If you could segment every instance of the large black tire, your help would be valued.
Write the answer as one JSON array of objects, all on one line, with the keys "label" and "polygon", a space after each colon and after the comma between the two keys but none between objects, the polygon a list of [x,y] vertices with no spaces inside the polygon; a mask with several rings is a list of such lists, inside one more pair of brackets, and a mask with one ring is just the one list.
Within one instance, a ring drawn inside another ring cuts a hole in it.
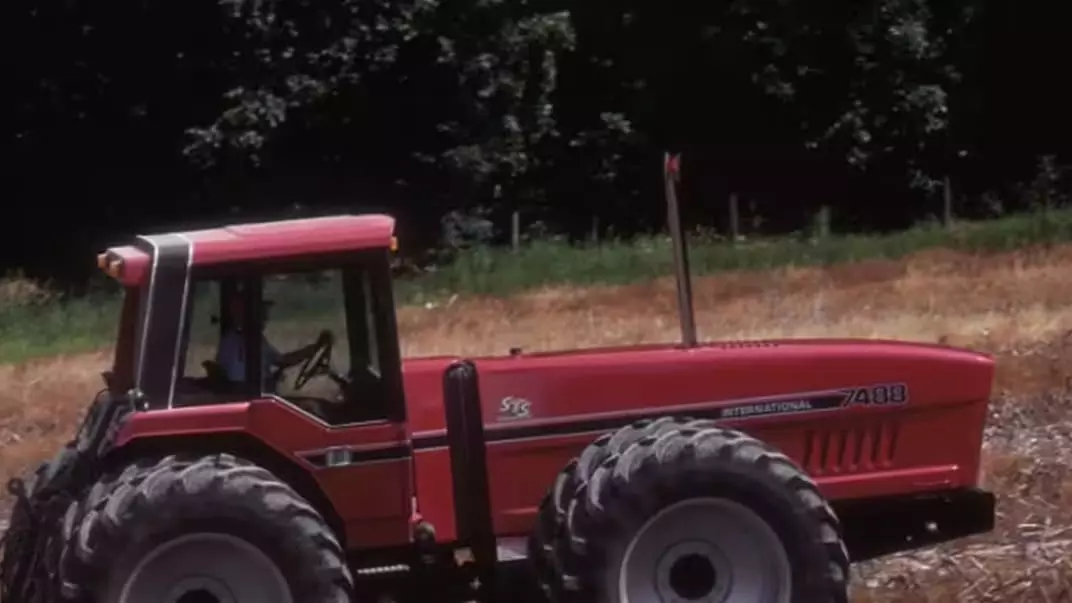
[{"label": "large black tire", "polygon": [[560,557],[556,552],[556,543],[564,534],[567,524],[569,506],[575,492],[605,459],[618,454],[632,444],[644,437],[658,436],[667,431],[680,428],[681,423],[670,416],[653,420],[643,420],[627,426],[613,433],[601,436],[589,445],[559,473],[552,487],[541,503],[536,526],[529,540],[528,554],[538,586],[550,601],[566,601],[569,597],[569,592],[563,590],[562,571]]},{"label": "large black tire", "polygon": [[[177,601],[174,588],[202,594],[228,588],[237,603],[255,599],[262,603],[349,603],[354,583],[338,540],[317,511],[285,483],[263,468],[229,454],[198,457],[173,456],[139,461],[97,482],[81,502],[71,505],[64,522],[65,547],[60,565],[65,599],[101,603],[133,603],[139,600]],[[191,575],[209,576],[209,580],[189,581]],[[124,597],[124,585],[133,591]]]},{"label": "large black tire", "polygon": [[[644,595],[635,594],[629,599],[830,603],[847,603],[849,561],[837,518],[811,479],[783,454],[738,431],[718,427],[711,421],[687,421],[667,417],[651,422],[641,422],[596,440],[562,472],[544,503],[529,546],[539,582],[551,601],[609,603],[625,600],[620,590],[648,589]],[[763,574],[770,567],[783,567],[781,574]],[[780,592],[763,584],[781,582]],[[663,522],[650,531],[645,528],[653,521]],[[692,575],[691,584],[674,577]],[[735,573],[733,581],[725,580],[724,573]],[[630,577],[628,584],[619,583],[623,574]],[[666,524],[677,516],[682,525]],[[644,565],[646,554],[652,561],[651,567]],[[754,588],[746,593],[733,588]],[[734,542],[733,534],[744,535]]]}]

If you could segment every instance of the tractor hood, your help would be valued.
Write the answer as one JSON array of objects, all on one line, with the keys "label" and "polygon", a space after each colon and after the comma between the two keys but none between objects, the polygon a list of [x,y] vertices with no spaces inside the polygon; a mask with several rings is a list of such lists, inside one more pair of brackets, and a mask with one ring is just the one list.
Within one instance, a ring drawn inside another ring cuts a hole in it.
[{"label": "tractor hood", "polygon": [[[864,339],[784,339],[772,340],[713,342],[687,347],[671,344],[601,348],[474,359],[479,377],[485,419],[490,423],[536,420],[571,421],[596,415],[645,416],[655,413],[688,413],[697,408],[733,408],[765,401],[821,400],[815,403],[769,407],[772,415],[782,408],[792,414],[795,409],[828,410],[845,406],[845,396],[854,395],[862,405],[870,405],[870,392],[878,391],[879,399],[893,391],[895,405],[955,404],[989,400],[994,374],[994,360],[988,354],[936,344]],[[407,396],[412,384],[429,393],[441,383],[441,375],[451,357],[407,362]],[[422,395],[409,398],[415,430],[443,428],[440,398]]]}]

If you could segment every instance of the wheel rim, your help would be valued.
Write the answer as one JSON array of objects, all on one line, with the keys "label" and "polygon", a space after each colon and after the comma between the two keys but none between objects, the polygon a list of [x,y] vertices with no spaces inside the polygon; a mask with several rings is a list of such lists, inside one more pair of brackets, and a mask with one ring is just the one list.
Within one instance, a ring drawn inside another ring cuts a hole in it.
[{"label": "wheel rim", "polygon": [[225,534],[213,533],[195,533],[169,540],[157,546],[141,559],[122,583],[117,603],[139,603],[145,601],[155,601],[162,603],[292,603],[289,587],[279,568],[259,549],[245,540]]},{"label": "wheel rim", "polygon": [[619,600],[623,603],[789,603],[791,593],[791,566],[781,540],[769,525],[755,513],[741,504],[725,499],[705,498],[680,502],[664,509],[648,520],[636,533],[624,549],[620,563],[608,578],[616,583]]}]

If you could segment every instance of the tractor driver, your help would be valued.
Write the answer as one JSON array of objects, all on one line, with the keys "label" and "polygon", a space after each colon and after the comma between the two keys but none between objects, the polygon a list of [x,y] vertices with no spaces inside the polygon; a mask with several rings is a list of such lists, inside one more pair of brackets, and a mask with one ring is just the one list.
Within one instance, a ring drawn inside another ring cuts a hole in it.
[{"label": "tractor driver", "polygon": [[[237,292],[229,296],[228,303],[230,314],[230,324],[221,337],[215,358],[216,362],[223,370],[228,380],[233,383],[239,383],[245,381],[245,341],[240,325],[244,324],[245,316],[245,300],[241,293]],[[262,333],[262,375],[266,391],[272,391],[275,385],[271,375],[272,369],[281,370],[292,367],[312,357],[318,349],[333,342],[333,335],[329,330],[323,330],[316,341],[312,343],[287,353],[280,353]],[[271,302],[265,301],[261,324],[263,328],[268,319],[268,312]]]}]

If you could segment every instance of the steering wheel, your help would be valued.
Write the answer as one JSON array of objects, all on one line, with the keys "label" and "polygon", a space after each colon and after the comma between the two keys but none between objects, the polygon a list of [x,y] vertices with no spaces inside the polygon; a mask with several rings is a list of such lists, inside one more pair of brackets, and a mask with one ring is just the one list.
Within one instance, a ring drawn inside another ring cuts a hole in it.
[{"label": "steering wheel", "polygon": [[296,376],[293,386],[295,390],[301,390],[312,378],[322,374],[331,374],[331,358],[333,347],[333,339],[329,337],[322,337],[322,341],[316,351],[302,363]]}]

